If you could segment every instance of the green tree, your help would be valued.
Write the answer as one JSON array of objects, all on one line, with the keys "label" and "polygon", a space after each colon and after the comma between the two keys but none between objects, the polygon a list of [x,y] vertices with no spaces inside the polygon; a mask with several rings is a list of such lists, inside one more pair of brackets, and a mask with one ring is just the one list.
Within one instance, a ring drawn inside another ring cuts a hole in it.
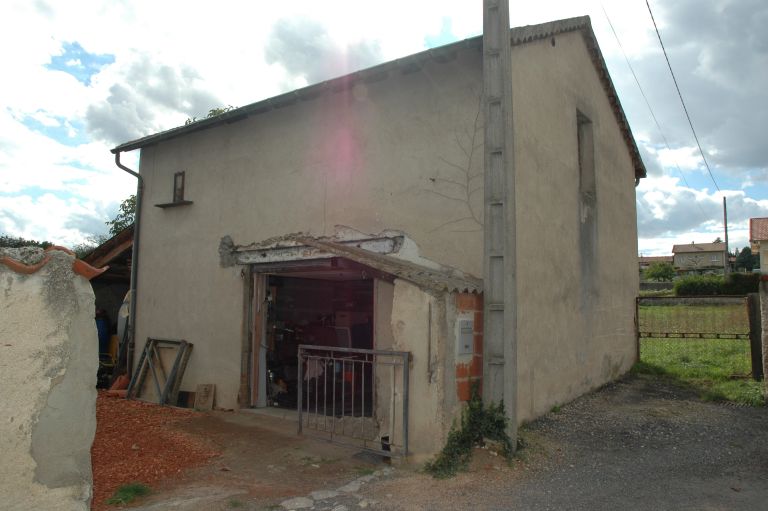
[{"label": "green tree", "polygon": [[723,243],[722,239],[718,236],[718,238],[717,236],[713,243]]},{"label": "green tree", "polygon": [[110,236],[113,236],[117,234],[134,223],[136,207],[136,195],[131,195],[120,204],[118,213],[115,218],[109,221],[105,222],[109,229]]},{"label": "green tree", "polygon": [[71,248],[75,253],[78,258],[82,259],[100,245],[109,239],[112,236],[108,234],[100,234],[98,235],[90,235],[86,237],[85,241],[74,245]]},{"label": "green tree", "polygon": [[759,266],[759,256],[753,255],[749,247],[744,247],[738,254],[736,258],[736,269],[743,268],[747,271],[750,272],[755,268]]},{"label": "green tree", "polygon": [[644,273],[645,278],[649,280],[664,281],[672,281],[675,275],[675,271],[672,265],[668,263],[654,262],[649,267]]},{"label": "green tree", "polygon": [[28,240],[21,237],[16,237],[4,234],[0,235],[0,247],[9,248],[17,248],[29,246],[36,246],[44,249],[49,247],[53,244],[47,241]]},{"label": "green tree", "polygon": [[[208,113],[205,118],[215,117],[219,115],[230,111],[237,108],[231,105],[227,105],[229,106],[214,108],[210,109]],[[185,126],[201,120],[196,117],[191,117],[186,120],[184,124]]]}]

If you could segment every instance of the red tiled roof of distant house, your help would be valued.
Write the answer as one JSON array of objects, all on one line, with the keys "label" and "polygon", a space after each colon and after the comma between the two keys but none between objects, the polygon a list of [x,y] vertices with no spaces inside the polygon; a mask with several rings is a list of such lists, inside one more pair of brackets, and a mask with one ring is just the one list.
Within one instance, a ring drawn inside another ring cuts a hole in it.
[{"label": "red tiled roof of distant house", "polygon": [[768,216],[763,218],[750,218],[750,241],[768,241]]}]

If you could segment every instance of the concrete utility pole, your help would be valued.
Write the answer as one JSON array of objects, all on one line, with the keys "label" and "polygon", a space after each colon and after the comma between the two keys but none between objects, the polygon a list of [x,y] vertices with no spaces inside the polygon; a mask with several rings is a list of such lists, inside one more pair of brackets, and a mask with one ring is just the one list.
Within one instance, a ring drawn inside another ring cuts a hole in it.
[{"label": "concrete utility pole", "polygon": [[483,41],[484,147],[484,344],[483,397],[486,402],[499,402],[503,400],[509,423],[508,433],[515,446],[517,434],[517,328],[515,179],[513,146],[510,23],[508,0],[483,0]]},{"label": "concrete utility pole", "polygon": [[723,196],[723,203],[724,225],[724,236],[725,248],[726,252],[724,270],[724,274],[728,274],[730,270],[730,260],[729,245],[728,232],[727,209],[726,198],[727,197]]}]

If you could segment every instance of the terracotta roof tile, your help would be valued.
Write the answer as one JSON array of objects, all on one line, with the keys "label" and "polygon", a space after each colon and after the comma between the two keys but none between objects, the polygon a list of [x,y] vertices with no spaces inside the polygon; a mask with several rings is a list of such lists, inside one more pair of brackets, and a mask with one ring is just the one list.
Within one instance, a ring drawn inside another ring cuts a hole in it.
[{"label": "terracotta roof tile", "polygon": [[764,241],[768,240],[768,217],[761,218],[750,218],[750,241]]},{"label": "terracotta roof tile", "polygon": [[[107,266],[100,268],[95,268],[81,260],[77,259],[74,252],[64,247],[56,246],[51,246],[43,252],[36,251],[24,253],[20,251],[4,250],[0,253],[0,263],[17,273],[30,275],[35,273],[44,267],[51,261],[54,251],[63,252],[67,254],[73,258],[72,268],[73,272],[84,277],[89,280],[107,270]],[[21,256],[21,260],[16,258]]]}]

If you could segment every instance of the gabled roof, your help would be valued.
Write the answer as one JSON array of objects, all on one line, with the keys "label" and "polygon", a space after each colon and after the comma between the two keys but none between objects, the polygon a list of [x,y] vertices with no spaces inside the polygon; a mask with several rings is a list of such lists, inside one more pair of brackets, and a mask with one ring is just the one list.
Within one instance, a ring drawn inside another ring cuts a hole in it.
[{"label": "gabled roof", "polygon": [[[393,72],[409,73],[419,70],[426,61],[443,62],[453,60],[458,49],[467,48],[482,50],[482,35],[428,50],[339,77],[237,108],[216,116],[124,143],[112,149],[112,153],[130,151],[195,132],[236,122],[247,117],[291,105],[301,101],[308,101],[328,92],[337,92],[349,89],[357,82],[371,82],[384,80]],[[510,42],[515,46],[551,37],[563,33],[581,31],[592,61],[614,113],[632,160],[636,178],[646,177],[646,170],[599,47],[588,15],[510,29]]]},{"label": "gabled roof", "polygon": [[674,253],[684,253],[707,252],[724,252],[726,249],[725,243],[702,243],[698,244],[692,243],[690,244],[674,245],[672,251]]},{"label": "gabled roof", "polygon": [[750,242],[763,241],[768,241],[768,217],[761,218],[750,218]]}]

